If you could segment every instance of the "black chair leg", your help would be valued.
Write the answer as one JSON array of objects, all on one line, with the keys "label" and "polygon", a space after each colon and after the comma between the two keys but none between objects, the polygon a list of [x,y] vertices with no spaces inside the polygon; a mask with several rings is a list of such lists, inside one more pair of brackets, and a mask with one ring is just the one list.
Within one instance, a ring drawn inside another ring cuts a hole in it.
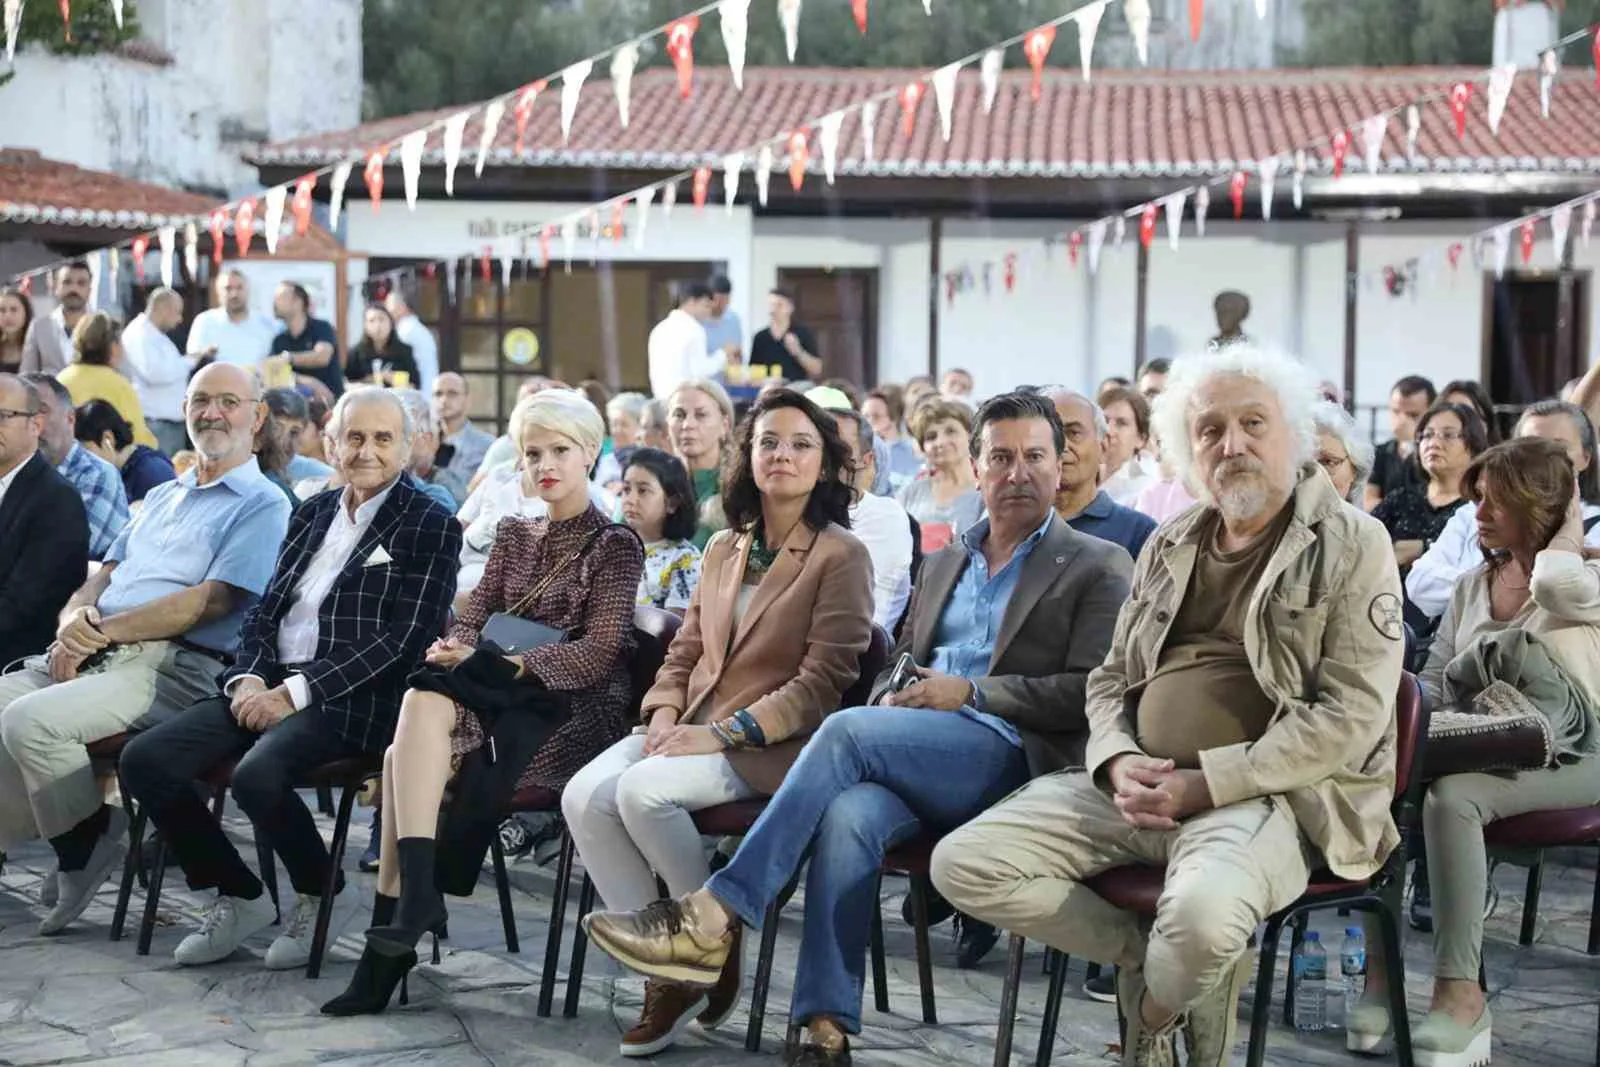
[{"label": "black chair leg", "polygon": [[167,860],[167,846],[164,837],[160,842],[156,862],[148,875],[148,886],[144,912],[139,932],[136,950],[137,955],[144,956],[149,955],[156,920],[159,901]]},{"label": "black chair leg", "polygon": [[564,839],[556,874],[539,995],[536,1010],[537,1017],[546,1018],[551,1014],[560,955],[560,947],[569,893],[570,881],[575,849],[569,834]]},{"label": "black chair leg", "polygon": [[275,908],[275,925],[282,922],[281,908],[274,853],[270,844],[258,829],[256,835],[257,860],[260,877]]},{"label": "black chair leg", "polygon": [[1047,949],[1047,954],[1054,958],[1042,1023],[1040,1041],[1035,1062],[1037,1067],[1047,1067],[1051,1063],[1060,1017],[1070,959],[1067,955],[1053,949]]},{"label": "black chair leg", "polygon": [[582,926],[582,920],[594,908],[596,897],[596,888],[586,872],[580,887],[577,918],[575,925],[563,1012],[565,1018],[576,1018],[578,1011],[588,942]]},{"label": "black chair leg", "polygon": [[751,1002],[745,1047],[751,1053],[760,1051],[766,1007],[775,955],[780,915],[784,903],[793,893],[798,883],[798,872],[777,899],[768,906],[763,918],[757,966],[751,994]]},{"label": "black chair leg", "polygon": [[922,1017],[927,1025],[936,1025],[938,1021],[936,1009],[928,922],[927,917],[929,896],[932,888],[930,880],[924,875],[915,875],[910,878],[910,887],[917,957],[917,965],[922,1006]]},{"label": "black chair leg", "polygon": [[999,1020],[993,1067],[1010,1067],[1018,997],[1024,962],[1025,940],[1020,935],[1012,934],[1009,939],[1007,972],[1000,999]]},{"label": "black chair leg", "polygon": [[317,979],[326,950],[335,894],[339,880],[352,811],[360,785],[358,781],[343,785],[329,855],[329,863],[322,891],[306,973],[308,979]]},{"label": "black chair leg", "polygon": [[491,853],[495,883],[506,947],[509,953],[516,954],[520,952],[520,945],[511,895],[511,889],[502,846],[497,832],[491,839]]},{"label": "black chair leg", "polygon": [[881,906],[881,874],[878,893],[876,893],[871,925],[869,932],[869,956],[874,996],[874,1007],[880,1013],[886,1013],[890,1011]]},{"label": "black chair leg", "polygon": [[[1587,948],[1587,953],[1592,956],[1600,955],[1600,866],[1597,866],[1594,896],[1591,913],[1591,918]],[[1600,1052],[1597,1052],[1597,1063],[1596,1067],[1600,1067]]]},{"label": "black chair leg", "polygon": [[318,812],[324,816],[335,817],[335,810],[331,785],[324,784],[316,787],[316,792]]},{"label": "black chair leg", "polygon": [[[1304,939],[1304,934],[1309,920],[1304,912],[1292,917],[1289,922],[1291,937],[1288,957],[1291,962],[1291,966],[1297,952]],[[1283,1021],[1286,1026],[1293,1027],[1294,983],[1291,979],[1286,985],[1284,998]],[[1281,935],[1282,923],[1275,928],[1268,925],[1268,934],[1276,936]],[[1274,945],[1274,953],[1278,946]]]},{"label": "black chair leg", "polygon": [[1538,906],[1542,888],[1543,862],[1544,858],[1542,849],[1536,857],[1528,872],[1519,939],[1519,945],[1526,947],[1532,945],[1535,938]]},{"label": "black chair leg", "polygon": [[[120,941],[123,936],[133,888],[138,874],[144,829],[146,820],[144,810],[141,806],[131,811],[128,848],[110,930],[110,941]],[[125,804],[129,803],[125,789],[123,795]]]},{"label": "black chair leg", "polygon": [[1402,948],[1402,938],[1398,907],[1391,907],[1389,901],[1379,899],[1374,909],[1381,931],[1389,1000],[1389,1008],[1395,1031],[1395,1045],[1399,1067],[1414,1067],[1411,1031],[1406,1002],[1404,962]]},{"label": "black chair leg", "polygon": [[1271,1007],[1271,999],[1276,960],[1283,921],[1281,917],[1275,916],[1268,921],[1261,945],[1246,1062],[1247,1067],[1263,1067],[1267,1032]]}]

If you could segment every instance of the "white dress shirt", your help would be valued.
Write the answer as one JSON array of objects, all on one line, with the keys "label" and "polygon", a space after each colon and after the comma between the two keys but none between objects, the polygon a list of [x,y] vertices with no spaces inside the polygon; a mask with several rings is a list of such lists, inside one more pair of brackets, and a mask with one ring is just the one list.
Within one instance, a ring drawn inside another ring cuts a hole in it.
[{"label": "white dress shirt", "polygon": [[426,396],[431,396],[431,387],[439,372],[437,342],[431,330],[414,314],[409,314],[395,324],[396,334],[399,340],[411,347],[419,378],[412,384]]},{"label": "white dress shirt", "polygon": [[[1404,581],[1407,597],[1425,616],[1439,618],[1448,605],[1457,580],[1485,562],[1476,527],[1476,504],[1468,500],[1456,509],[1437,538],[1423,555],[1414,562]],[[1600,524],[1596,524],[1585,536],[1586,547],[1600,548]],[[1600,514],[1600,506],[1585,503],[1581,509],[1585,521]]]},{"label": "white dress shirt", "polygon": [[31,453],[14,466],[10,472],[0,477],[0,505],[3,505],[4,499],[10,487],[13,483],[21,469],[32,459],[34,453]]},{"label": "white dress shirt", "polygon": [[892,635],[894,627],[904,612],[911,590],[910,568],[913,560],[913,547],[909,521],[905,509],[893,498],[867,494],[850,508],[851,531],[868,549],[874,572],[874,622]]},{"label": "white dress shirt", "polygon": [[[350,514],[348,486],[344,491],[325,536],[294,588],[290,604],[278,627],[278,655],[280,664],[303,664],[316,660],[320,633],[319,610],[356,548],[396,484],[392,483]],[[311,693],[303,674],[292,674],[283,682],[297,712],[311,704]]]},{"label": "white dress shirt", "polygon": [[127,358],[125,368],[138,396],[146,418],[183,422],[183,403],[192,365],[167,335],[160,331],[149,319],[147,314],[142,313],[131,321],[122,333],[122,344]]},{"label": "white dress shirt", "polygon": [[654,397],[665,402],[682,382],[689,379],[714,377],[727,366],[725,353],[709,351],[706,331],[700,321],[681,309],[675,309],[650,332],[647,348],[650,384]]},{"label": "white dress shirt", "polygon": [[249,312],[242,321],[234,321],[222,307],[202,311],[192,322],[186,349],[190,354],[199,354],[211,347],[217,347],[216,361],[255,369],[270,353],[279,328],[276,324]]}]

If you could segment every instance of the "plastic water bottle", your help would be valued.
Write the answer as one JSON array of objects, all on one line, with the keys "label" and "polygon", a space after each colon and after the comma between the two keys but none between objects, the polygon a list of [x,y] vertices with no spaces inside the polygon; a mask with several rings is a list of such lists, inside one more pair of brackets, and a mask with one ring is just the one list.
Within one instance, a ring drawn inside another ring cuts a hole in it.
[{"label": "plastic water bottle", "polygon": [[1323,1031],[1326,1027],[1327,971],[1327,956],[1317,931],[1308,931],[1293,958],[1292,964],[1294,991],[1293,1022],[1296,1031],[1307,1032]]},{"label": "plastic water bottle", "polygon": [[1345,931],[1340,957],[1341,969],[1342,1005],[1341,1024],[1345,1025],[1359,1004],[1365,992],[1367,962],[1364,932],[1360,926],[1348,926]]}]

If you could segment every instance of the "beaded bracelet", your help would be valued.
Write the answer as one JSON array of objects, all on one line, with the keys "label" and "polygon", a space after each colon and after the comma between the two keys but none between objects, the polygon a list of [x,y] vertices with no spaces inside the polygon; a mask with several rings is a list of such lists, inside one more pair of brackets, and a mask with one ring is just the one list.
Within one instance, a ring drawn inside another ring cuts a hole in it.
[{"label": "beaded bracelet", "polygon": [[721,721],[709,724],[710,731],[721,743],[725,749],[734,749],[740,747]]}]

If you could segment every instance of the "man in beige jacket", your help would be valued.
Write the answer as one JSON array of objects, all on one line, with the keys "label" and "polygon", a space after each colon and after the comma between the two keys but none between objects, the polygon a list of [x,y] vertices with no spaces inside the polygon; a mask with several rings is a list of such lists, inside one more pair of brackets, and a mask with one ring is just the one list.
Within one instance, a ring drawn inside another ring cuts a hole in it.
[{"label": "man in beige jacket", "polygon": [[[1089,679],[1086,769],[1044,777],[944,839],[934,856],[933,880],[946,899],[967,914],[1081,957],[1119,964],[1119,998],[1128,1021],[1123,1064],[1162,1067],[1174,1063],[1174,1033],[1182,1023],[1191,1064],[1226,1065],[1234,1033],[1235,1001],[1249,969],[1248,941],[1259,923],[1303,894],[1312,870],[1325,866],[1341,877],[1361,878],[1374,872],[1399,839],[1389,813],[1395,774],[1394,706],[1404,649],[1398,572],[1384,528],[1340,498],[1315,463],[1312,412],[1318,384],[1299,363],[1236,346],[1176,363],[1156,411],[1159,436],[1202,501],[1156,531],[1142,553],[1106,661]],[[1129,864],[1165,865],[1166,879],[1153,929],[1111,906],[1082,883],[1105,870]]]}]

